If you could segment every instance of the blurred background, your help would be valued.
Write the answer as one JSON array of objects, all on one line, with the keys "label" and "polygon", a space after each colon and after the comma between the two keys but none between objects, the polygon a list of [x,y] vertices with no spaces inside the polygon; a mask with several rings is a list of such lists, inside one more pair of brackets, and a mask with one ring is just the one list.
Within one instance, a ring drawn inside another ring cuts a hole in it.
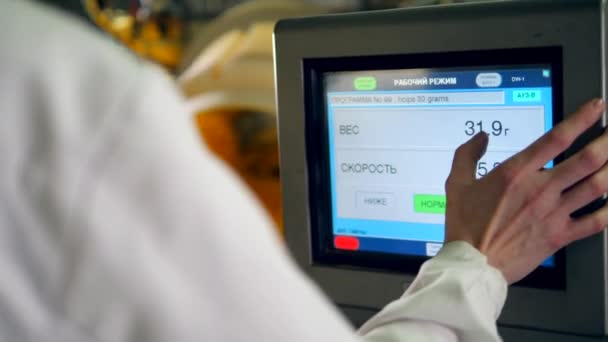
[{"label": "blurred background", "polygon": [[92,25],[141,57],[158,64],[173,76],[186,98],[195,125],[210,149],[235,170],[257,196],[275,222],[278,232],[282,234],[280,183],[272,53],[272,34],[275,22],[283,18],[345,12],[378,10],[488,0],[39,0],[82,17]]}]

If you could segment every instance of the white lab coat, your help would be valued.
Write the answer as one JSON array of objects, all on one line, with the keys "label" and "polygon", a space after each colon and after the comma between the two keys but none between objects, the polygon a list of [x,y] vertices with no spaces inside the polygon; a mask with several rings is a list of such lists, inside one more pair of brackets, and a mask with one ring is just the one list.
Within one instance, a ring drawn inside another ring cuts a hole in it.
[{"label": "white lab coat", "polygon": [[487,265],[483,256],[464,242],[449,244],[435,259],[425,264],[417,280],[401,299],[397,299],[356,333],[317,288],[297,270],[271,228],[271,222],[239,180],[205,150],[169,78],[154,67],[132,57],[130,53],[77,20],[28,1],[0,0],[0,110],[2,121],[0,129],[0,341],[94,341],[98,342],[215,341],[321,342],[326,341],[498,341],[495,323],[506,296],[506,282],[497,270]]}]

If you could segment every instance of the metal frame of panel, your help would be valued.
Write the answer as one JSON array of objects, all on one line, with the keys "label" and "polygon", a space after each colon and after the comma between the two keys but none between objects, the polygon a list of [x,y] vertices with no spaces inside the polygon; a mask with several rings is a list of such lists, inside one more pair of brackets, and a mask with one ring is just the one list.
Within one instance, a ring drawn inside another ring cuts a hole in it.
[{"label": "metal frame of panel", "polygon": [[[336,303],[376,310],[398,297],[413,279],[413,275],[340,269],[311,265],[309,201],[305,137],[305,120],[303,78],[303,62],[307,59],[345,56],[368,56],[533,47],[561,46],[563,53],[563,113],[570,113],[591,97],[605,95],[604,16],[605,6],[601,0],[523,0],[428,7],[415,9],[393,10],[285,20],[278,23],[275,29],[275,64],[285,233],[288,244],[298,263]],[[510,288],[508,299],[499,322],[506,326],[597,336],[604,336],[608,330],[606,316],[606,233],[569,245],[566,250],[566,290],[548,290],[520,287]],[[583,139],[574,144],[573,151],[602,130],[599,124]]]}]

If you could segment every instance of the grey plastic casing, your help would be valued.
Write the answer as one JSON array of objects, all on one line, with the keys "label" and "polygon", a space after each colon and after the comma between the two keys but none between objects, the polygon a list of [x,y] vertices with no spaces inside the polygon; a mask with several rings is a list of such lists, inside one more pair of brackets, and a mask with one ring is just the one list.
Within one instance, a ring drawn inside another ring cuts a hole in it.
[{"label": "grey plastic casing", "polygon": [[[599,0],[531,0],[527,1],[498,1],[483,3],[439,6],[281,20],[275,28],[274,39],[281,173],[285,233],[288,246],[301,267],[339,307],[378,310],[401,295],[415,275],[410,275],[320,266],[312,264],[305,131],[305,111],[303,61],[307,59],[347,56],[369,56],[554,46],[561,46],[563,53],[563,113],[572,113],[581,104],[593,97],[606,96],[605,3]],[[566,290],[548,290],[511,286],[499,323],[503,326],[600,337],[608,334],[606,283],[606,234],[602,233],[566,247]]]}]

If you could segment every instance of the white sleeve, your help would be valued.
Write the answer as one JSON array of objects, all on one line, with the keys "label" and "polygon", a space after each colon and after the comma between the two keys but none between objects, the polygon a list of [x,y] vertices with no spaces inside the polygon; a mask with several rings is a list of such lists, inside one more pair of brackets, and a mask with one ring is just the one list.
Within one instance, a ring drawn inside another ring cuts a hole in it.
[{"label": "white sleeve", "polygon": [[[375,341],[400,341],[399,336],[415,333],[421,335],[420,341],[478,341],[482,342],[501,341],[496,328],[496,321],[504,304],[507,292],[507,283],[500,272],[487,264],[486,257],[468,243],[459,241],[446,244],[436,256],[424,264],[415,280],[402,297],[390,304],[361,328],[359,333]],[[418,325],[424,321],[427,325]],[[407,322],[417,322],[412,324]]]}]

